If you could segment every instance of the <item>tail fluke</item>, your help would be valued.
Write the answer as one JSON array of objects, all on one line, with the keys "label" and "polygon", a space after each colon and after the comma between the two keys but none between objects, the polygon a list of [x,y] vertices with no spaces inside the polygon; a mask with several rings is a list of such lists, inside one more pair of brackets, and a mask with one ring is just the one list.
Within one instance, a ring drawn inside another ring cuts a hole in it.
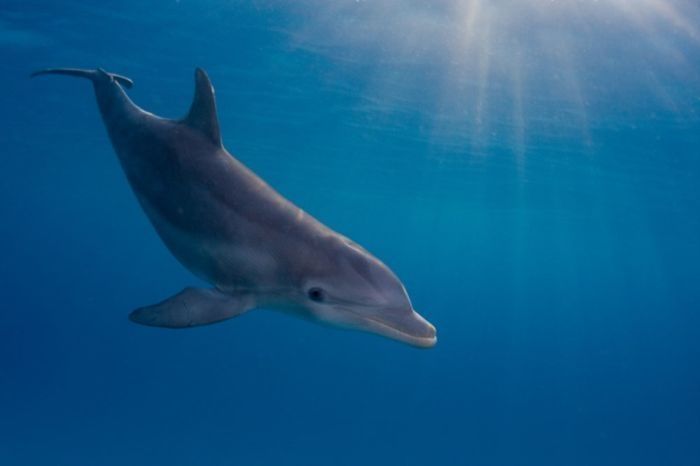
[{"label": "tail fluke", "polygon": [[94,81],[100,77],[105,76],[117,82],[127,88],[131,88],[133,85],[133,81],[129,78],[121,75],[105,72],[103,69],[91,70],[68,68],[49,68],[47,69],[39,70],[32,73],[29,77],[33,77],[41,75],[54,74],[71,76],[85,78]]}]

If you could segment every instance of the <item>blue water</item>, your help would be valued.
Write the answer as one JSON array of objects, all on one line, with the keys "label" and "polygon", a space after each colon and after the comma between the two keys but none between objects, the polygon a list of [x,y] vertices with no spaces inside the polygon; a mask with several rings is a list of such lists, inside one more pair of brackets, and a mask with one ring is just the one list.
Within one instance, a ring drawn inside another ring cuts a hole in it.
[{"label": "blue water", "polygon": [[[0,465],[700,465],[700,7],[692,0],[506,1],[312,1],[290,2],[203,0],[102,2],[2,0],[0,14]],[[167,117],[183,116],[191,101],[194,66],[206,68],[216,87],[224,143],[231,152],[296,204],[375,253],[400,275],[417,310],[438,327],[438,346],[423,351],[364,333],[335,330],[273,312],[258,311],[218,325],[181,331],[144,328],[126,320],[131,309],[162,300],[188,285],[202,285],[169,255],[134,199],[111,148],[88,82],[60,77],[28,80],[30,71],[48,66],[102,67],[135,79],[130,95],[142,108]]]}]

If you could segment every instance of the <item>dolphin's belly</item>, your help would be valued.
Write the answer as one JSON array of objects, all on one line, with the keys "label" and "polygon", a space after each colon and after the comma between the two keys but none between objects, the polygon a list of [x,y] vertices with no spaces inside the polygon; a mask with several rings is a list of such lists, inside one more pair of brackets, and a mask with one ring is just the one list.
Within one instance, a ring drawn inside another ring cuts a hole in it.
[{"label": "dolphin's belly", "polygon": [[[275,249],[267,247],[268,243],[259,239],[270,235],[246,223],[244,219],[231,220],[237,214],[229,212],[219,214],[227,218],[225,227],[218,231],[213,232],[210,228],[181,228],[183,218],[176,223],[171,221],[158,207],[153,205],[147,199],[140,199],[143,208],[161,239],[177,260],[197,276],[221,289],[259,289],[263,287],[278,287],[276,279],[279,275],[280,260],[275,254]],[[231,225],[236,225],[239,229],[234,232],[230,231]],[[218,209],[214,209],[212,213],[216,213]]]}]

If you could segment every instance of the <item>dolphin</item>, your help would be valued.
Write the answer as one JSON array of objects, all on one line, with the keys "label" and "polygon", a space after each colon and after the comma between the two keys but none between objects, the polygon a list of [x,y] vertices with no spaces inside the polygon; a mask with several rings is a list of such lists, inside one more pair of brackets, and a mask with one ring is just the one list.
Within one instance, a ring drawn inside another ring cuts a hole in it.
[{"label": "dolphin", "polygon": [[161,239],[177,260],[194,274],[210,284],[212,288],[187,288],[160,303],[135,309],[129,316],[133,322],[154,327],[184,328],[220,322],[259,307],[279,310],[322,323],[374,333],[418,347],[433,347],[436,343],[436,328],[414,310],[404,285],[387,266],[358,244],[329,228],[282,196],[229,153],[222,144],[213,86],[204,70],[196,68],[194,99],[186,116],[178,120],[161,118],[140,108],[131,101],[124,90],[134,84],[129,78],[97,69],[52,68],[33,72],[32,76],[55,74],[86,78],[92,82],[100,112],[116,154],[136,197]]}]

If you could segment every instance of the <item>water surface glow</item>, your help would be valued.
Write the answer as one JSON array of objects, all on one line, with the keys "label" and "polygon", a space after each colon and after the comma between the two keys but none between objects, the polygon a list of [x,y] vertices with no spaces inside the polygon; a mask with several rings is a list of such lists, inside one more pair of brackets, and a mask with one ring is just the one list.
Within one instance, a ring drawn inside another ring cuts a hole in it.
[{"label": "water surface glow", "polygon": [[[373,79],[364,90],[369,101],[381,101],[388,111],[413,103],[405,96],[423,97],[432,115],[429,132],[435,138],[447,137],[464,138],[478,147],[495,143],[504,136],[522,154],[530,134],[555,119],[554,124],[575,125],[584,141],[590,143],[590,124],[601,125],[614,116],[600,109],[621,97],[617,93],[629,94],[628,101],[620,101],[621,106],[640,106],[651,97],[666,110],[678,113],[689,112],[695,106],[668,81],[681,76],[698,77],[696,64],[689,60],[682,46],[692,46],[696,54],[699,39],[700,9],[692,2],[660,0],[540,1],[532,2],[467,0],[456,2],[303,2],[299,10],[305,15],[303,25],[290,31],[298,46],[371,67]],[[610,88],[607,78],[621,69],[633,71]],[[510,127],[503,132],[493,127],[495,120]],[[416,89],[418,82],[425,85],[425,78],[432,84],[428,89]],[[491,115],[495,109],[509,113]],[[646,99],[636,99],[639,93],[645,94]]]}]

